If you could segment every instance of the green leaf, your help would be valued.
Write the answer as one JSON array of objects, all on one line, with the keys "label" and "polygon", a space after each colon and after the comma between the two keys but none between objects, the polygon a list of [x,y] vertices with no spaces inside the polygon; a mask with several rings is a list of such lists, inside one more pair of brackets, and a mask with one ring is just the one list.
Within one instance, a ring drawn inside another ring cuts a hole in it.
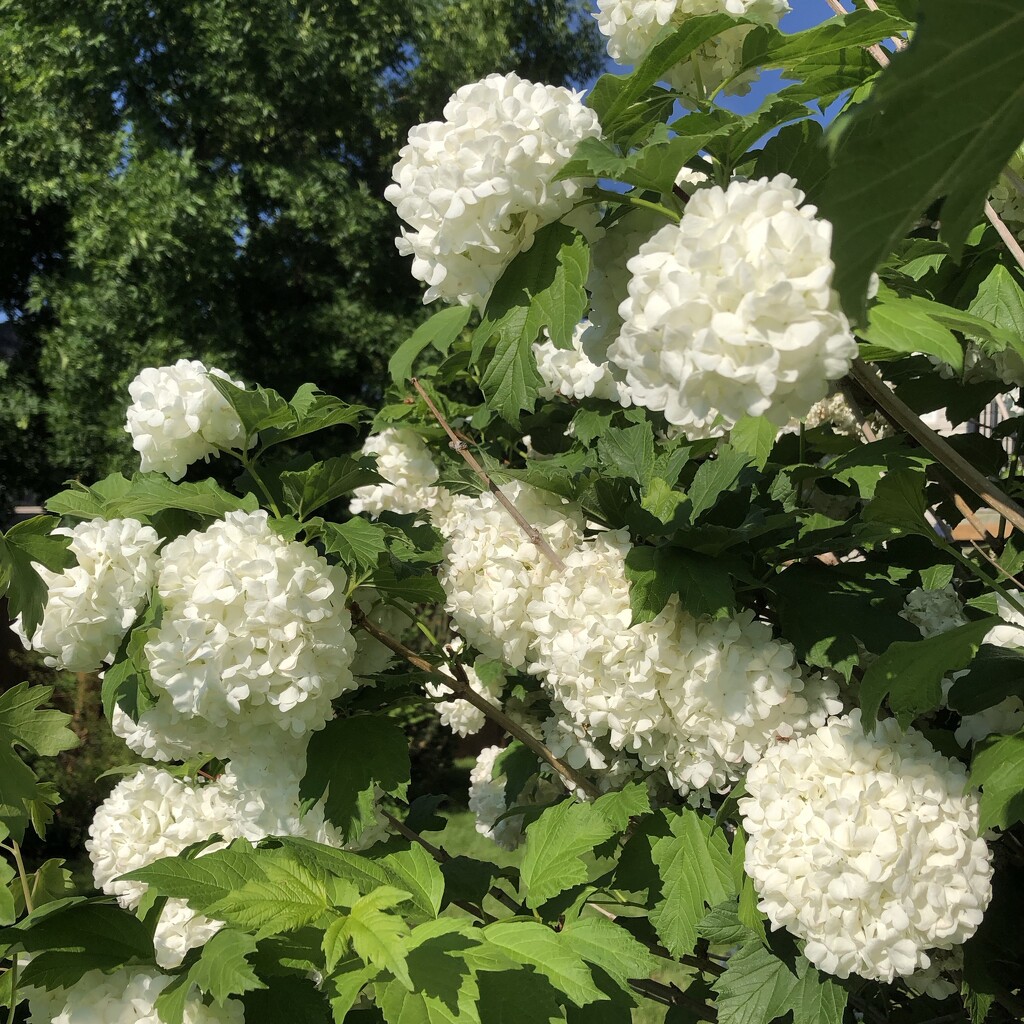
[{"label": "green leaf", "polygon": [[47,988],[72,985],[91,970],[108,971],[137,959],[152,963],[152,941],[145,925],[130,913],[108,903],[70,899],[52,902],[11,927],[0,929],[0,946],[8,945],[35,955],[22,974],[22,983]]},{"label": "green leaf", "polygon": [[325,816],[342,831],[347,841],[357,838],[366,828],[375,823],[374,804],[378,787],[388,795],[404,798],[411,774],[407,739],[399,724],[371,715],[360,715],[345,719],[336,719],[312,736],[307,753],[307,771],[300,784],[300,795],[304,812],[326,795]]},{"label": "green leaf", "polygon": [[14,896],[9,886],[12,881],[17,878],[17,873],[5,859],[0,859],[0,926],[5,926],[13,924],[17,917],[17,911]]},{"label": "green leaf", "polygon": [[285,501],[300,519],[305,519],[317,509],[329,502],[348,494],[357,487],[382,482],[373,459],[359,456],[340,456],[318,462],[307,469],[299,471],[288,471],[281,473],[280,480]]},{"label": "green leaf", "polygon": [[510,423],[517,425],[521,411],[533,409],[541,382],[531,347],[546,326],[552,339],[558,347],[570,347],[574,330],[587,309],[588,301],[584,285],[589,269],[589,249],[583,237],[567,226],[557,222],[539,229],[530,249],[518,255],[505,270],[488,301],[482,322],[473,335],[472,361],[482,366],[480,385],[491,407]]},{"label": "green leaf", "polygon": [[[29,874],[29,891],[33,907],[39,909],[48,904],[69,897],[77,891],[71,871],[66,868],[64,859],[47,859],[35,872]],[[13,888],[13,896],[18,916],[26,913],[24,895],[20,884]]]},{"label": "green leaf", "polygon": [[38,563],[53,571],[58,572],[75,564],[75,557],[68,549],[70,538],[63,536],[52,536],[51,532],[59,523],[51,516],[36,516],[16,524],[4,535],[0,535],[0,597],[7,596],[8,610],[13,619],[21,616],[23,629],[30,638],[41,621],[47,597],[48,589],[32,563]]},{"label": "green leaf", "polygon": [[381,525],[356,516],[341,524],[326,522],[319,526],[317,532],[324,545],[326,552],[338,554],[343,562],[362,570],[374,568],[377,564],[379,556],[387,550],[387,530]]},{"label": "green leaf", "polygon": [[522,1024],[526,1020],[538,1024],[562,1024],[565,1020],[560,993],[541,974],[520,970],[506,970],[480,974],[477,979],[479,994],[478,1006],[481,1021],[487,1024]]},{"label": "green leaf", "polygon": [[287,401],[276,391],[257,386],[252,390],[238,387],[230,381],[215,375],[211,374],[207,378],[221,394],[237,414],[242,425],[246,438],[250,438],[263,429],[288,427],[294,420],[294,414]]},{"label": "green leaf", "polygon": [[107,516],[146,518],[169,509],[176,509],[221,519],[226,513],[239,510],[253,512],[259,508],[259,502],[252,493],[240,498],[223,489],[213,479],[205,479],[197,483],[173,483],[162,475],[154,474],[136,474],[132,479],[129,491],[105,506],[103,513]]},{"label": "green leaf", "polygon": [[752,940],[728,960],[725,972],[715,980],[713,987],[718,995],[716,1002],[719,1024],[767,1024],[790,1009],[797,980],[784,963],[763,946],[759,940]]},{"label": "green leaf", "polygon": [[931,317],[926,309],[920,307],[910,298],[894,297],[877,303],[870,308],[868,325],[860,330],[860,335],[870,343],[895,352],[906,353],[917,352],[935,356],[952,367],[958,375],[963,370],[963,349],[951,331]]},{"label": "green leaf", "polygon": [[744,470],[748,467],[750,460],[746,453],[736,451],[729,445],[721,445],[718,450],[716,458],[705,461],[697,470],[688,492],[691,502],[691,521],[696,522],[704,512],[713,508],[722,494],[732,490],[736,487]]},{"label": "green leaf", "polygon": [[1014,0],[978,0],[967,5],[957,0],[930,0],[909,46],[880,77],[867,100],[854,111],[836,146],[832,171],[820,203],[821,215],[834,224],[833,252],[836,263],[835,284],[849,313],[858,318],[863,310],[870,274],[932,201],[943,196],[940,234],[956,260],[969,231],[978,221],[987,192],[1021,141],[1020,125],[1024,122],[1024,87],[1017,72],[1020,53],[1024,50],[1024,9]]},{"label": "green leaf", "polygon": [[865,523],[877,524],[892,535],[917,534],[931,539],[933,532],[925,517],[927,504],[924,492],[925,474],[920,468],[901,467],[890,472],[879,481],[875,489],[875,496],[864,512]]},{"label": "green leaf", "polygon": [[997,264],[981,284],[976,295],[969,308],[970,313],[998,327],[1011,332],[1010,337],[1017,339],[1014,346],[1019,352],[1024,344],[1024,290],[1019,281],[1019,275],[1002,264]]},{"label": "green leaf", "polygon": [[507,921],[490,924],[483,929],[485,938],[516,962],[532,966],[577,1005],[583,1006],[607,997],[594,983],[591,972],[580,955],[562,933],[557,933],[541,923],[530,921]]},{"label": "green leaf", "polygon": [[941,706],[942,700],[942,680],[955,671],[965,668],[977,652],[986,634],[1001,621],[998,617],[989,617],[916,642],[895,642],[870,666],[863,679],[860,691],[860,701],[866,728],[875,720],[883,702],[888,694],[890,707],[904,729],[917,715]]},{"label": "green leaf", "polygon": [[676,956],[693,952],[698,936],[698,926],[706,914],[706,907],[717,905],[733,895],[728,846],[721,830],[712,831],[712,822],[689,810],[684,810],[670,820],[672,835],[660,839],[652,846],[652,858],[658,869],[661,885],[661,895],[650,916],[660,938],[671,953]]},{"label": "green leaf", "polygon": [[163,858],[123,877],[151,884],[162,895],[185,900],[191,908],[214,918],[223,920],[260,938],[301,928],[318,920],[329,908],[331,901],[324,873],[310,870],[286,849],[254,849],[243,839],[226,848],[191,860]]},{"label": "green leaf", "polygon": [[397,880],[397,886],[408,891],[415,906],[427,916],[436,918],[440,911],[445,888],[445,879],[437,862],[421,845],[413,844],[407,850],[386,855],[379,863]]},{"label": "green leaf", "polygon": [[390,886],[383,886],[373,892],[359,899],[348,915],[331,924],[325,936],[324,947],[328,960],[328,968],[332,970],[339,957],[339,951],[350,942],[355,951],[365,963],[390,971],[405,988],[412,992],[413,986],[409,974],[403,940],[408,934],[408,927],[402,918],[385,910],[408,899],[408,893]]},{"label": "green leaf", "polygon": [[797,972],[798,980],[789,997],[793,1015],[793,1024],[842,1024],[848,997],[848,991],[831,978],[821,973],[803,957],[797,960]]},{"label": "green leaf", "polygon": [[1015,648],[1004,648],[983,644],[965,672],[959,673],[947,696],[947,706],[963,715],[975,714],[995,706],[1010,696],[1024,697],[1024,653]]},{"label": "green leaf", "polygon": [[733,449],[738,453],[747,457],[747,461],[751,463],[759,470],[763,469],[767,462],[774,446],[778,429],[764,417],[753,417],[745,416],[738,421],[729,433],[729,441]]},{"label": "green leaf", "polygon": [[628,979],[647,979],[656,969],[659,961],[645,947],[621,926],[606,918],[584,916],[566,925],[560,934],[571,949],[588,962],[602,969],[624,990],[629,990]]},{"label": "green leaf", "polygon": [[697,925],[698,935],[713,945],[740,946],[754,938],[753,931],[739,920],[736,902],[730,900],[717,905],[707,912]]},{"label": "green leaf", "polygon": [[648,421],[622,429],[610,428],[598,439],[598,451],[602,461],[612,474],[635,480],[646,487],[653,470],[655,457],[653,429]]},{"label": "green leaf", "polygon": [[313,384],[302,384],[288,404],[293,420],[291,424],[264,429],[259,437],[263,451],[275,444],[339,425],[357,426],[360,420],[369,410],[361,406],[351,405],[335,397],[326,394]]},{"label": "green leaf", "polygon": [[436,313],[416,329],[411,336],[398,347],[389,360],[388,369],[394,383],[402,386],[412,374],[412,370],[417,358],[426,347],[432,346],[443,356],[465,328],[472,314],[472,308],[464,306],[453,306]]},{"label": "green leaf", "polygon": [[626,558],[626,575],[630,585],[630,597],[634,623],[651,621],[661,612],[673,594],[678,594],[683,607],[694,616],[708,615],[717,617],[735,608],[735,595],[731,577],[721,561],[707,556],[670,547],[635,546],[629,551]]},{"label": "green leaf", "polygon": [[817,121],[806,119],[783,128],[756,153],[754,175],[773,178],[780,173],[786,173],[795,178],[799,187],[811,202],[815,201],[829,173],[830,165],[822,127]]},{"label": "green leaf", "polygon": [[17,753],[16,747],[35,755],[52,756],[79,745],[78,737],[68,727],[72,717],[59,711],[41,709],[41,705],[51,698],[53,687],[33,686],[23,682],[0,694],[0,821],[15,840],[21,842],[32,811],[32,806],[41,793],[35,775]]},{"label": "green leaf", "polygon": [[994,827],[1004,830],[1024,819],[1024,730],[1012,735],[989,737],[976,746],[970,772],[970,781],[973,786],[980,786],[982,790],[979,827],[981,831]]},{"label": "green leaf", "polygon": [[527,892],[526,902],[528,907],[535,908],[567,889],[587,880],[588,870],[581,857],[626,827],[630,815],[647,813],[650,807],[645,787],[634,784],[620,792],[607,794],[588,804],[567,800],[545,810],[538,819],[526,827],[526,852],[521,865],[521,877]]}]

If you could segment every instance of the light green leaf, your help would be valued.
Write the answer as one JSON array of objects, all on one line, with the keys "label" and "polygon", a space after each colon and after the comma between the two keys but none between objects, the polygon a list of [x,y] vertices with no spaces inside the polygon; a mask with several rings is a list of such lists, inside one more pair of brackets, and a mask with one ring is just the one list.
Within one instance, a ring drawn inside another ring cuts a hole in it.
[{"label": "light green leaf", "polygon": [[607,997],[595,984],[590,971],[579,954],[564,937],[541,923],[530,921],[506,921],[488,925],[483,930],[485,938],[518,963],[531,965],[580,1007]]},{"label": "light green leaf", "polygon": [[294,422],[294,414],[287,401],[276,391],[257,386],[251,390],[239,387],[227,380],[211,373],[207,378],[221,394],[238,415],[247,438],[252,437],[260,431],[269,428],[286,428]]},{"label": "light green leaf", "polygon": [[797,980],[782,961],[777,958],[757,940],[753,940],[728,959],[725,972],[714,982],[713,987],[718,994],[717,1004],[719,1024],[768,1024],[788,1010]]},{"label": "light green leaf", "polygon": [[386,855],[380,862],[398,881],[399,885],[410,893],[412,901],[420,911],[432,917],[436,917],[440,911],[444,893],[445,883],[440,867],[433,858],[421,845],[413,844],[407,850]]},{"label": "light green leaf", "polygon": [[526,902],[528,907],[535,908],[567,889],[587,880],[587,868],[581,857],[626,827],[630,815],[647,813],[650,807],[645,787],[634,784],[620,792],[607,794],[590,804],[566,800],[544,811],[538,819],[526,827],[526,851],[521,867],[521,877],[527,892]]},{"label": "light green leaf", "polygon": [[994,826],[1004,830],[1024,819],[1024,730],[1014,734],[1005,736],[990,736],[976,746],[971,766],[970,779],[972,785],[981,787],[982,791],[979,828],[983,831]]},{"label": "light green leaf", "polygon": [[378,787],[388,795],[404,798],[411,772],[407,738],[397,723],[372,715],[359,715],[329,722],[325,728],[313,734],[307,752],[307,771],[300,784],[300,795],[304,812],[326,795],[325,816],[341,830],[348,841],[355,839],[376,820],[374,809],[375,795]]},{"label": "light green leaf", "polygon": [[[52,858],[47,860],[34,872],[29,875],[29,890],[33,907],[37,910],[48,904],[68,897],[77,891],[71,871],[66,868],[64,860]],[[22,916],[26,911],[23,891],[20,884],[12,888],[17,914]]]},{"label": "light green leaf", "polygon": [[465,306],[453,306],[436,313],[416,329],[411,336],[398,347],[389,360],[388,367],[394,384],[403,385],[411,375],[416,360],[422,351],[429,346],[435,348],[441,355],[445,355],[451,346],[465,328],[472,314],[472,308]]},{"label": "light green leaf", "polygon": [[848,997],[848,991],[831,978],[818,972],[803,956],[797,960],[798,982],[789,996],[793,1015],[793,1024],[842,1024]]},{"label": "light green leaf", "polygon": [[258,949],[255,937],[234,929],[222,929],[204,944],[199,958],[189,971],[188,978],[222,1007],[229,997],[243,994],[248,991],[267,987],[256,975],[248,959]]},{"label": "light green leaf", "polygon": [[355,951],[365,963],[390,971],[407,990],[413,990],[406,960],[407,955],[403,940],[409,933],[405,920],[386,910],[410,898],[410,894],[390,886],[384,886],[358,900],[347,916],[332,924],[325,936],[324,947],[330,970],[336,964],[340,953],[350,942]]},{"label": "light green leaf", "polygon": [[712,509],[722,494],[732,490],[736,487],[744,470],[750,465],[750,458],[746,453],[735,451],[730,445],[721,445],[718,450],[716,458],[705,461],[697,470],[688,492],[691,502],[691,521],[696,522],[704,512]]},{"label": "light green leaf", "polygon": [[981,284],[976,295],[969,308],[970,313],[1008,332],[1011,346],[1020,353],[1024,348],[1024,289],[1021,285],[1018,273],[1001,264],[997,264]]},{"label": "light green leaf", "polygon": [[606,918],[586,915],[566,925],[561,933],[564,942],[586,961],[602,969],[624,990],[629,990],[629,979],[647,979],[658,966],[658,959],[651,954],[646,947],[621,926]]},{"label": "light green leaf", "polygon": [[712,831],[712,822],[689,810],[684,810],[671,820],[672,835],[660,839],[652,846],[652,858],[658,869],[661,882],[661,897],[650,915],[661,940],[674,956],[693,952],[698,935],[698,925],[705,916],[707,907],[716,905],[734,895],[727,843],[721,830]]},{"label": "light green leaf", "polygon": [[963,349],[951,331],[938,322],[924,309],[915,304],[912,299],[895,297],[879,302],[870,308],[868,325],[860,330],[860,335],[870,343],[895,352],[906,353],[917,352],[935,356],[952,367],[957,374],[963,369]]},{"label": "light green leaf", "polygon": [[946,196],[939,212],[941,238],[949,244],[953,259],[958,259],[963,242],[980,217],[985,195],[1021,141],[1020,125],[1024,122],[1024,89],[1019,76],[1019,58],[1024,46],[1024,10],[1016,0],[931,0],[909,46],[880,77],[867,100],[856,109],[838,140],[831,174],[820,202],[820,214],[834,224],[835,284],[850,315],[860,318],[871,273],[933,199]]},{"label": "light green leaf", "polygon": [[260,505],[253,494],[237,497],[223,489],[211,478],[195,483],[185,482],[173,483],[161,474],[135,474],[128,492],[105,506],[105,516],[145,518],[169,509],[176,509],[221,519],[228,512],[239,510],[250,512],[256,511]]},{"label": "light green leaf", "polygon": [[387,531],[380,525],[356,516],[341,524],[327,522],[320,525],[316,531],[322,541],[327,552],[338,554],[342,561],[359,569],[371,569],[377,565],[379,555],[387,551]]},{"label": "light green leaf", "polygon": [[764,417],[755,417],[745,416],[738,421],[729,433],[730,444],[737,452],[747,456],[750,462],[758,469],[763,469],[767,462],[776,440],[777,428]]},{"label": "light green leaf", "polygon": [[13,924],[17,917],[17,911],[13,894],[9,887],[10,882],[18,877],[13,867],[4,859],[0,858],[0,926],[5,926]]},{"label": "light green leaf", "polygon": [[975,656],[986,634],[1001,621],[998,617],[989,617],[919,641],[894,643],[870,666],[863,679],[860,691],[860,701],[866,728],[875,720],[885,697],[889,695],[889,705],[904,729],[917,715],[939,707],[942,701],[941,681],[955,671],[965,668]]},{"label": "light green leaf", "polygon": [[598,439],[598,451],[602,461],[612,474],[632,479],[644,486],[648,483],[653,470],[655,457],[653,430],[649,422],[645,422],[622,429],[610,428]]}]

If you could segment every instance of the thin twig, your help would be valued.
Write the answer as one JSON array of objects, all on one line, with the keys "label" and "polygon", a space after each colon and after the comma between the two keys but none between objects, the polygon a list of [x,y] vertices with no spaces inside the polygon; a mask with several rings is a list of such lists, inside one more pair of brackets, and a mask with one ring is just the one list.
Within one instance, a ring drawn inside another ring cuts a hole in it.
[{"label": "thin twig", "polygon": [[370,621],[356,603],[352,602],[349,606],[354,624],[363,629],[385,646],[414,666],[450,688],[458,698],[466,700],[498,725],[501,729],[521,742],[546,762],[569,784],[569,788],[577,790],[594,800],[601,792],[590,782],[569,765],[554,754],[542,743],[500,709],[478,693],[469,685],[463,672],[450,676],[442,672],[425,659]]},{"label": "thin twig", "polygon": [[856,359],[849,373],[882,412],[898,426],[909,434],[939,462],[992,509],[1001,514],[1019,530],[1024,530],[1024,510],[1003,491],[957,453],[945,440],[924,424],[918,416],[900,399],[896,396],[879,376],[861,360]]},{"label": "thin twig", "polygon": [[463,458],[478,477],[504,507],[541,553],[560,570],[565,570],[565,564],[558,554],[553,550],[538,530],[530,524],[489,476],[470,450],[468,444],[457,435],[425,390],[416,378],[412,378],[411,383],[427,405],[429,409],[450,438],[450,446]]},{"label": "thin twig", "polygon": [[[960,494],[950,487],[948,489],[958,510],[981,537],[988,536],[988,532],[974,514],[970,507]],[[1024,584],[1004,568],[993,555],[973,539],[969,539],[972,547],[1002,575],[1019,589],[1024,591]],[[1001,525],[1006,520],[1001,516],[999,521]]]},{"label": "thin twig", "polygon": [[990,202],[986,200],[984,209],[987,218],[998,233],[1020,267],[1024,270],[1024,249],[1016,237],[992,206]]}]

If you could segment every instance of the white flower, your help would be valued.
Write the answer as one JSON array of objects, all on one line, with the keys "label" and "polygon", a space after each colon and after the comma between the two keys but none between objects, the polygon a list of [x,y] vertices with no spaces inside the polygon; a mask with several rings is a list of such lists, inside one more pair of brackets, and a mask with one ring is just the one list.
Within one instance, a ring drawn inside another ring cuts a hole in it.
[{"label": "white flower", "polygon": [[[119,876],[149,865],[158,859],[176,855],[189,846],[217,834],[230,834],[232,811],[216,786],[196,786],[156,768],[145,767],[120,782],[97,810],[85,845],[92,861],[95,886],[116,897],[123,907],[134,910],[148,886],[142,883],[117,880]],[[154,936],[158,964],[169,969],[178,965],[189,949],[204,944],[222,925],[190,910],[183,900],[169,899]]]},{"label": "white flower", "polygon": [[207,377],[213,375],[242,387],[242,382],[233,380],[224,372],[215,368],[207,369],[201,361],[181,359],[172,366],[143,369],[128,387],[133,401],[127,411],[126,431],[132,435],[133,448],[141,454],[141,471],[164,472],[173,481],[181,480],[191,463],[208,457],[220,448],[239,449],[246,443],[242,425],[236,413]]},{"label": "white flower", "polygon": [[270,528],[265,511],[251,513],[233,512],[204,531],[194,531],[167,544],[161,559],[157,588],[164,605],[160,628],[145,648],[154,687],[169,694],[175,709],[184,716],[204,719],[221,728],[245,718],[254,724],[273,724],[296,735],[320,728],[332,714],[331,701],[355,684],[349,669],[355,646],[345,603],[346,576],[301,542],[284,540]]},{"label": "white flower", "polygon": [[[108,975],[99,970],[89,971],[71,986],[46,992],[33,989],[29,991],[29,1024],[162,1024],[162,1019],[157,1012],[156,999],[174,979],[170,976],[145,967],[122,967]],[[244,1011],[242,1001],[229,998],[222,1004],[205,1005],[199,991],[195,991],[185,1000],[183,1024],[244,1024]]]},{"label": "white flower", "polygon": [[129,748],[141,757],[164,762],[186,761],[202,752],[223,757],[230,756],[235,737],[228,737],[225,731],[203,720],[184,715],[175,709],[169,695],[163,692],[154,705],[141,713],[137,722],[119,706],[115,704],[110,722],[112,732],[124,741]]},{"label": "white flower", "polygon": [[531,83],[512,73],[503,76],[495,74],[459,89],[444,107],[444,120],[414,126],[393,172],[394,183],[384,193],[408,226],[396,241],[400,254],[413,256],[412,275],[428,285],[423,301],[438,299],[482,307],[505,267],[517,253],[530,247],[537,229],[568,214],[581,190],[580,181],[553,181],[582,139],[601,135],[596,114],[583,105],[580,95],[564,88]]},{"label": "white flower", "polygon": [[672,785],[684,793],[710,788],[720,792],[739,779],[744,771],[777,736],[788,737],[824,723],[827,714],[840,710],[834,686],[816,677],[804,679],[788,644],[772,639],[770,629],[747,612],[734,618],[696,619],[684,612],[674,598],[653,621],[633,625],[625,563],[630,546],[626,531],[609,531],[598,536],[567,557],[565,571],[554,576],[528,610],[536,636],[536,660],[530,671],[541,676],[547,689],[591,738],[606,738],[614,750],[634,752],[647,767],[664,769]]},{"label": "white flower", "polygon": [[669,422],[684,428],[690,438],[719,436],[745,415],[764,415],[779,426],[802,416],[827,393],[828,382],[845,375],[857,353],[856,344],[832,286],[831,224],[816,218],[814,206],[798,207],[804,197],[791,177],[780,175],[771,180],[733,181],[725,191],[718,186],[699,190],[689,201],[680,224],[662,227],[630,262],[629,296],[619,308],[625,325],[608,352],[609,361],[624,372],[634,404],[661,411]]},{"label": "white flower", "polygon": [[628,389],[613,378],[607,362],[593,363],[583,349],[582,338],[590,325],[585,321],[576,328],[570,348],[557,348],[545,330],[546,341],[532,344],[538,371],[545,383],[538,391],[542,398],[551,399],[557,395],[576,400],[591,397],[618,402],[624,406],[629,405]]},{"label": "white flower", "polygon": [[126,631],[134,622],[154,583],[157,559],[156,550],[162,542],[154,530],[133,519],[94,520],[70,528],[58,527],[52,534],[71,537],[69,548],[78,563],[60,572],[54,572],[37,563],[32,563],[48,589],[42,620],[31,638],[26,638],[20,615],[12,626],[26,648],[45,653],[47,666],[78,672],[94,672],[104,663],[112,663]]},{"label": "white flower", "polygon": [[476,831],[489,838],[506,850],[515,850],[523,840],[523,815],[516,815],[498,820],[507,810],[505,795],[507,779],[503,774],[494,779],[495,763],[504,750],[502,746],[490,746],[481,751],[470,774],[469,808],[476,818]]},{"label": "white flower", "polygon": [[[803,419],[808,429],[829,424],[835,432],[844,436],[860,438],[862,433],[860,421],[841,390],[814,404]],[[866,416],[866,423],[878,438],[892,435],[892,428],[880,414],[872,412]],[[798,429],[798,425],[795,421],[789,426],[794,431]]]},{"label": "white flower", "polygon": [[[514,669],[524,665],[533,638],[525,607],[558,570],[532,542],[521,527],[489,491],[475,497],[457,496],[440,528],[446,538],[445,559],[438,577],[447,597],[446,606],[464,639],[487,658],[504,661]],[[562,558],[572,550],[581,536],[582,525],[577,508],[524,484],[517,482],[501,486],[505,495]]]},{"label": "white flower", "polygon": [[[442,699],[453,694],[453,689],[441,683],[427,682],[425,688],[427,695],[436,701],[434,706],[443,724],[461,737],[473,735],[482,729],[486,721],[485,713],[465,699],[446,700]],[[463,666],[470,688],[481,696],[500,707],[504,678],[499,672],[487,671],[482,679],[474,666]],[[445,664],[439,670],[453,678],[452,670]]]},{"label": "white flower", "polygon": [[929,966],[931,948],[948,950],[966,941],[977,930],[991,897],[991,854],[979,833],[978,796],[968,789],[966,769],[958,761],[938,755],[922,734],[910,728],[904,736],[893,719],[881,723],[873,736],[864,736],[858,710],[809,735],[771,748],[746,776],[747,794],[738,803],[748,837],[745,867],[760,895],[759,905],[775,928],[784,927],[806,943],[805,954],[820,970],[844,978],[852,974],[888,982]]},{"label": "white flower", "polygon": [[909,593],[899,615],[918,628],[923,638],[929,638],[966,624],[967,620],[960,599],[952,585],[948,584],[942,588],[929,590],[917,588]]},{"label": "white flower", "polygon": [[[609,55],[620,64],[639,64],[653,47],[694,16],[713,14],[727,14],[762,24],[777,26],[782,16],[790,10],[787,0],[597,0],[599,29],[608,39],[607,47]],[[743,41],[752,26],[742,25],[726,30],[697,49],[690,58],[671,69],[664,77],[674,88],[693,96],[702,97],[738,72],[741,66]],[[742,95],[749,91],[752,72],[738,77],[725,89],[726,93]]]},{"label": "white flower", "polygon": [[406,428],[387,428],[379,434],[368,436],[362,448],[363,454],[376,456],[378,472],[387,483],[365,485],[354,490],[349,510],[354,514],[365,514],[375,519],[383,510],[404,514],[432,513],[443,516],[449,501],[447,489],[436,485],[439,474],[426,445],[414,431]]}]

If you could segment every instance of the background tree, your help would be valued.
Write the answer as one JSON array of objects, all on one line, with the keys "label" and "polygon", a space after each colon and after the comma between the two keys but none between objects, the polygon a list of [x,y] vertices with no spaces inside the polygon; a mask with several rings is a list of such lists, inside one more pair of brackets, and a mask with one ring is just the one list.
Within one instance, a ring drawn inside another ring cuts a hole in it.
[{"label": "background tree", "polygon": [[313,376],[323,388],[349,398],[372,398],[380,387],[386,355],[422,314],[418,286],[393,248],[399,222],[381,196],[409,126],[439,116],[447,96],[462,83],[508,69],[553,84],[585,81],[600,66],[601,42],[580,0],[405,0],[269,0],[255,8],[239,0],[133,3],[111,0],[69,6],[56,0],[0,0],[0,267],[0,310],[13,323],[22,347],[9,366],[0,362],[0,502],[25,489],[41,493],[69,475],[96,475],[124,466],[129,447],[121,426],[125,385],[143,365],[159,365],[183,356],[207,358],[250,380],[272,378],[283,391]]}]

